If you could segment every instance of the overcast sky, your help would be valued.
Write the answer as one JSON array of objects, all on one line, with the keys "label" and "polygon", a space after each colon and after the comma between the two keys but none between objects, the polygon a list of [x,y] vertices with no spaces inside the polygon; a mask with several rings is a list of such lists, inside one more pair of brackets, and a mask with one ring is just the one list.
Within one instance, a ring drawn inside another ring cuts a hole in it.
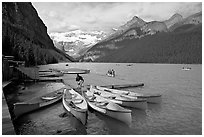
[{"label": "overcast sky", "polygon": [[62,2],[34,2],[33,5],[37,11],[40,17],[48,28],[48,32],[64,32],[78,29],[85,30],[98,30],[107,31],[112,28],[116,28],[124,24],[128,21],[132,19],[133,16],[137,16],[141,18],[146,21],[153,21],[151,20],[161,21],[166,20],[172,16],[173,14],[178,13],[185,17],[189,16],[202,10],[202,3],[193,3],[185,2],[179,3],[173,2],[169,3],[147,2],[143,3],[135,2],[102,2],[66,2],[68,3]]}]

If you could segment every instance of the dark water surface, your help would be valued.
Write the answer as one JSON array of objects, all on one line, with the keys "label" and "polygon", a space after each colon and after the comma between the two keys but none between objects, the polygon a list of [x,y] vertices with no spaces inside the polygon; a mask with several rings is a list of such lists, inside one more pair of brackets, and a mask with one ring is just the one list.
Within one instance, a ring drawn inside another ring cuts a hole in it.
[{"label": "dark water surface", "polygon": [[[87,124],[84,126],[74,117],[69,113],[66,112],[61,102],[52,105],[25,115],[18,118],[15,122],[15,127],[19,135],[20,134],[36,134],[40,135],[47,134],[89,134],[104,135],[131,134],[153,135],[157,134],[162,135],[182,135],[189,134],[202,135],[202,65],[163,64],[137,64],[135,63],[131,64],[121,63],[123,64],[115,63],[70,63],[68,67],[75,67],[79,68],[90,69],[92,73],[103,75],[111,68],[115,69],[117,77],[124,80],[133,81],[138,84],[142,82],[146,85],[142,88],[131,89],[139,92],[148,93],[158,93],[162,94],[162,104],[148,104],[148,109],[145,111],[134,109],[132,109],[132,124],[128,126],[119,121],[113,119],[105,116],[92,110],[89,110]],[[29,84],[25,84],[25,89],[21,90],[21,86],[15,87],[6,90],[13,90],[8,93],[7,97],[10,105],[16,102],[23,101],[35,96],[39,96],[40,94],[58,89],[61,85],[61,83],[47,83],[43,83]],[[52,67],[62,69],[66,66],[63,62],[59,64],[57,64],[46,66],[41,66],[41,69]],[[181,70],[184,65],[193,68],[188,71]]]}]

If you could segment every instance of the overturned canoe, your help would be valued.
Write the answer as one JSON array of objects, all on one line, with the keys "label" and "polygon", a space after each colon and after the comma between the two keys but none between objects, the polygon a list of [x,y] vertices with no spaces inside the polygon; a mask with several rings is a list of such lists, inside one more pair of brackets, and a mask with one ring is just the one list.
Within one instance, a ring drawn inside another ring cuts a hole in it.
[{"label": "overturned canoe", "polygon": [[71,113],[85,125],[87,120],[87,112],[88,108],[86,100],[78,93],[74,90],[73,89],[67,90],[69,89],[64,89],[63,100],[62,98],[63,105],[66,110]]},{"label": "overturned canoe", "polygon": [[71,68],[70,69],[62,70],[62,73],[65,74],[86,74],[90,73],[90,70],[85,69]]},{"label": "overturned canoe", "polygon": [[41,72],[39,73],[39,77],[58,77],[63,76],[63,73],[59,71],[53,71],[49,72]]},{"label": "overturned canoe", "polygon": [[129,97],[121,96],[121,95],[109,92],[98,89],[96,87],[90,86],[90,90],[96,94],[97,94],[113,102],[125,107],[129,107],[141,109],[145,109],[143,110],[147,109],[147,103],[146,99],[131,98]]},{"label": "overturned canoe", "polygon": [[21,115],[38,109],[49,105],[54,103],[58,101],[62,98],[63,93],[63,89],[65,88],[62,88],[58,90],[50,93],[48,93],[42,96],[33,98],[33,99],[23,102],[19,102],[14,104],[14,108],[13,110],[15,117],[19,117]]},{"label": "overturned canoe", "polygon": [[112,102],[107,99],[93,93],[93,92],[89,90],[88,89],[86,93],[84,92],[82,93],[87,102],[90,107],[96,111],[97,111],[105,115],[113,118],[123,122],[127,124],[127,125],[131,124],[132,119],[131,116],[131,110],[127,109],[124,108]]},{"label": "overturned canoe", "polygon": [[146,99],[148,103],[161,103],[162,98],[161,96],[163,95],[159,94],[143,94],[130,91],[120,90],[107,88],[98,86],[96,87],[101,90],[110,92],[121,95],[122,96],[123,96],[127,97],[132,98],[134,99],[135,97],[138,98]]}]

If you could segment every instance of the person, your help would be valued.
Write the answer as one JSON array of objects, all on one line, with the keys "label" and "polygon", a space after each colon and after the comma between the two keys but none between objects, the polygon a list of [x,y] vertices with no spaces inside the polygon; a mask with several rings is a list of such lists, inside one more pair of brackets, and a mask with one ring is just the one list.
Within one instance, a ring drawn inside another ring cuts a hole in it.
[{"label": "person", "polygon": [[115,72],[112,68],[112,77],[115,77]]},{"label": "person", "polygon": [[83,77],[78,74],[77,73],[76,81],[79,88],[80,86],[80,89],[83,85],[84,81]]}]

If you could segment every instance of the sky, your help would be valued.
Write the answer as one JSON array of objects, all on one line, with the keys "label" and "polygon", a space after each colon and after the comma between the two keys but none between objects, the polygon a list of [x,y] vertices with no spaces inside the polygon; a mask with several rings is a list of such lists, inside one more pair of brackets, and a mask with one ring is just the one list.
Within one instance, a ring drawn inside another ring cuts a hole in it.
[{"label": "sky", "polygon": [[32,2],[33,5],[37,11],[40,17],[48,29],[48,33],[55,32],[66,32],[79,29],[85,31],[103,31],[107,32],[113,28],[116,28],[124,24],[135,16],[137,16],[148,22],[153,20],[158,21],[163,21],[169,19],[173,14],[177,13],[181,14],[184,18],[198,12],[202,11],[202,2],[192,2],[194,3],[186,2],[127,2]]}]

